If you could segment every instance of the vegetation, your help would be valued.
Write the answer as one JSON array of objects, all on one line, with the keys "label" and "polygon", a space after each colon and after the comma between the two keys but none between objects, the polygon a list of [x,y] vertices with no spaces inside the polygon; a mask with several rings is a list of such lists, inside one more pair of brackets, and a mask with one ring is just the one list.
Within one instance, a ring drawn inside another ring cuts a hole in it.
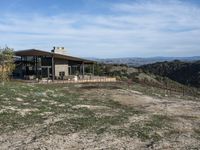
[{"label": "vegetation", "polygon": [[145,122],[132,123],[129,128],[125,128],[117,130],[114,131],[117,133],[121,136],[127,135],[131,137],[133,137],[135,136],[139,138],[144,141],[148,139],[150,139],[154,141],[158,141],[162,139],[161,134],[160,136],[157,132],[160,130],[164,130],[167,129],[167,133],[170,132],[171,128],[170,124],[172,120],[168,117],[163,115],[153,115],[150,120],[144,121]]},{"label": "vegetation", "polygon": [[[20,149],[26,149],[26,145],[36,146],[33,144],[42,144],[38,141],[45,141],[52,137],[54,142],[59,136],[58,142],[54,143],[61,146],[72,145],[76,142],[80,145],[83,139],[85,144],[89,145],[98,141],[103,148],[106,144],[112,144],[112,141],[124,143],[126,149],[132,149],[127,146],[133,145],[135,139],[145,147],[149,148],[160,144],[164,141],[171,143],[175,142],[174,137],[188,137],[186,144],[190,142],[199,140],[199,128],[196,126],[199,122],[199,100],[190,102],[186,96],[180,100],[175,99],[171,100],[163,99],[164,94],[157,88],[151,88],[137,83],[129,84],[125,82],[115,83],[69,84],[26,84],[15,82],[6,82],[4,87],[0,85],[0,139],[6,139],[3,141],[11,141],[16,140]],[[1,146],[5,144],[9,147],[9,143],[1,142]],[[193,146],[194,148],[198,147],[198,141]],[[184,147],[184,144],[176,143],[180,146]],[[154,97],[157,95],[160,95],[159,99]],[[69,142],[71,137],[74,142]],[[47,147],[50,148],[48,144],[52,145],[53,143],[48,143]],[[134,145],[138,145],[137,141]],[[179,108],[178,112],[176,108]],[[187,131],[185,129],[187,125]],[[184,141],[186,139],[180,139]],[[15,147],[17,145],[11,145]],[[66,148],[71,149],[72,147]],[[68,138],[68,143],[66,143]]]},{"label": "vegetation", "polygon": [[0,50],[0,80],[3,84],[5,80],[6,81],[9,80],[9,76],[11,75],[13,70],[14,70],[15,65],[14,64],[14,54],[13,49],[6,47],[1,49]]},{"label": "vegetation", "polygon": [[164,84],[166,86],[169,84],[173,86],[173,84],[177,84],[174,82],[178,82],[181,87],[181,83],[182,84],[188,87],[194,87],[199,88],[200,86],[200,61],[192,62],[182,62],[178,60],[174,60],[176,61],[169,62],[165,61],[166,62],[159,62],[152,64],[143,65],[143,66],[135,68],[134,67],[130,67],[124,64],[96,64],[96,71],[95,69],[96,75],[100,75],[111,76],[117,77],[117,79],[124,80],[143,81],[147,83],[148,81],[151,85],[152,81],[154,85],[154,83],[163,82],[160,84]]},{"label": "vegetation", "polygon": [[[159,89],[159,91],[163,89],[162,96],[166,95],[181,94],[182,96],[189,95],[193,96],[198,97],[200,96],[200,92],[199,92],[198,88],[193,87],[191,86],[185,85],[169,78],[169,77],[158,75],[160,74],[152,73],[150,72],[141,67],[142,68],[137,68],[129,67],[126,65],[120,64],[122,65],[112,64],[96,64],[95,69],[96,75],[105,76],[110,76],[115,77],[120,81],[124,81],[130,84],[135,83],[133,84],[138,83],[144,85],[142,86],[146,86],[146,85],[150,87],[150,89],[153,87]],[[148,68],[151,70],[151,67]]]},{"label": "vegetation", "polygon": [[[127,120],[127,115],[141,113],[133,109],[129,109],[129,108],[111,100],[106,101],[106,102],[99,99],[89,99],[79,100],[80,95],[76,93],[69,93],[69,91],[64,88],[66,86],[52,85],[39,85],[35,86],[18,83],[6,83],[4,87],[0,87],[0,102],[1,106],[0,121],[1,126],[0,129],[0,133],[9,131],[10,130],[22,129],[28,126],[31,126],[36,123],[43,123],[44,119],[42,114],[46,112],[52,112],[52,117],[58,115],[63,114],[67,114],[63,119],[52,124],[50,128],[54,132],[65,134],[73,132],[77,132],[84,129],[90,129],[95,132],[99,132],[98,128],[104,125],[109,125],[120,124]],[[100,117],[96,116],[93,112],[86,108],[81,108],[77,109],[73,107],[77,105],[96,105],[98,106],[105,105],[108,107],[119,108],[118,114],[115,116],[104,116]],[[73,85],[69,85],[72,91],[78,89]],[[68,115],[75,116],[71,118],[68,118]],[[76,116],[82,116],[80,117],[74,117]],[[107,88],[112,88],[111,86]],[[68,126],[68,128],[65,127]]]},{"label": "vegetation", "polygon": [[183,62],[176,60],[177,61],[169,62],[160,62],[152,64],[145,65],[140,67],[144,72],[149,73],[147,72],[152,73],[163,77],[167,77],[182,84],[184,84],[188,86],[191,86],[200,87],[200,61],[192,62]]}]

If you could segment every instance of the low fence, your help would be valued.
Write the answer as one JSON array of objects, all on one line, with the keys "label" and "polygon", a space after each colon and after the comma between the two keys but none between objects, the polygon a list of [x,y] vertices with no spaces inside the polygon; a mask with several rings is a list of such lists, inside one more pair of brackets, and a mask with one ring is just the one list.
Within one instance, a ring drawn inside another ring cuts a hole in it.
[{"label": "low fence", "polygon": [[200,93],[199,89],[193,87],[189,87],[184,85],[180,85],[170,84],[171,83],[167,84],[158,84],[153,82],[145,81],[147,80],[142,80],[140,81],[136,80],[132,81],[130,80],[129,79],[128,84],[133,84],[133,82],[152,87],[158,88],[162,90],[167,94],[169,95],[178,94],[178,93],[182,95],[183,96],[187,95],[190,96],[200,97]]},{"label": "low fence", "polygon": [[115,82],[117,81],[116,78],[102,77],[103,78],[98,78],[86,79],[72,80],[53,80],[55,81],[49,80],[42,80],[37,83],[41,84],[49,84],[53,83],[51,84],[62,83],[91,83],[106,82]]}]

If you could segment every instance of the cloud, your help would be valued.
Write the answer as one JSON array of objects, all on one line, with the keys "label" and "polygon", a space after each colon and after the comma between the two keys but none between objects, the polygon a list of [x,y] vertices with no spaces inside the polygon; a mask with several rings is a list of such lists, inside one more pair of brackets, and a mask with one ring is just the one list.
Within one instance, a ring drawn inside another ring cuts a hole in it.
[{"label": "cloud", "polygon": [[36,48],[50,50],[54,45],[58,46],[60,45],[69,48],[71,54],[73,55],[89,57],[108,57],[155,56],[175,56],[200,55],[200,43],[199,39],[200,35],[200,11],[199,7],[192,4],[180,1],[170,1],[166,2],[158,0],[150,0],[148,1],[139,1],[123,3],[117,3],[110,5],[107,9],[112,12],[108,14],[89,14],[69,13],[55,14],[50,16],[34,13],[29,13],[25,15],[11,13],[2,15],[0,19],[0,32],[2,36],[0,38],[0,45],[8,44],[16,49]]}]

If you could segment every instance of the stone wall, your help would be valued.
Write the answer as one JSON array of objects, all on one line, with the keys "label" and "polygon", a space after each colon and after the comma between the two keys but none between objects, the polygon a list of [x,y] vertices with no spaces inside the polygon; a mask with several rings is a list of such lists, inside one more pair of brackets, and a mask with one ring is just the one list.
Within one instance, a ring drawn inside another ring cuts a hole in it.
[{"label": "stone wall", "polygon": [[68,61],[59,59],[55,59],[55,75],[56,77],[60,76],[59,73],[61,72],[65,72],[65,76],[68,76],[69,75],[68,70]]}]

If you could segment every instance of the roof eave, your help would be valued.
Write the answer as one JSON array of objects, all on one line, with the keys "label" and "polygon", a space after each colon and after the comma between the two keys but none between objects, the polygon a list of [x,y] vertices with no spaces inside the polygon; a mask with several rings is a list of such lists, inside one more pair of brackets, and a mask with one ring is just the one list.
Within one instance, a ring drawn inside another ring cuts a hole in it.
[{"label": "roof eave", "polygon": [[27,49],[29,50],[24,50],[16,51],[14,52],[16,56],[54,56],[56,58],[60,59],[64,59],[73,61],[82,62],[89,64],[92,64],[96,62],[94,61],[93,61],[85,59],[80,58],[67,55],[60,54],[51,52],[44,51],[35,49]]}]

